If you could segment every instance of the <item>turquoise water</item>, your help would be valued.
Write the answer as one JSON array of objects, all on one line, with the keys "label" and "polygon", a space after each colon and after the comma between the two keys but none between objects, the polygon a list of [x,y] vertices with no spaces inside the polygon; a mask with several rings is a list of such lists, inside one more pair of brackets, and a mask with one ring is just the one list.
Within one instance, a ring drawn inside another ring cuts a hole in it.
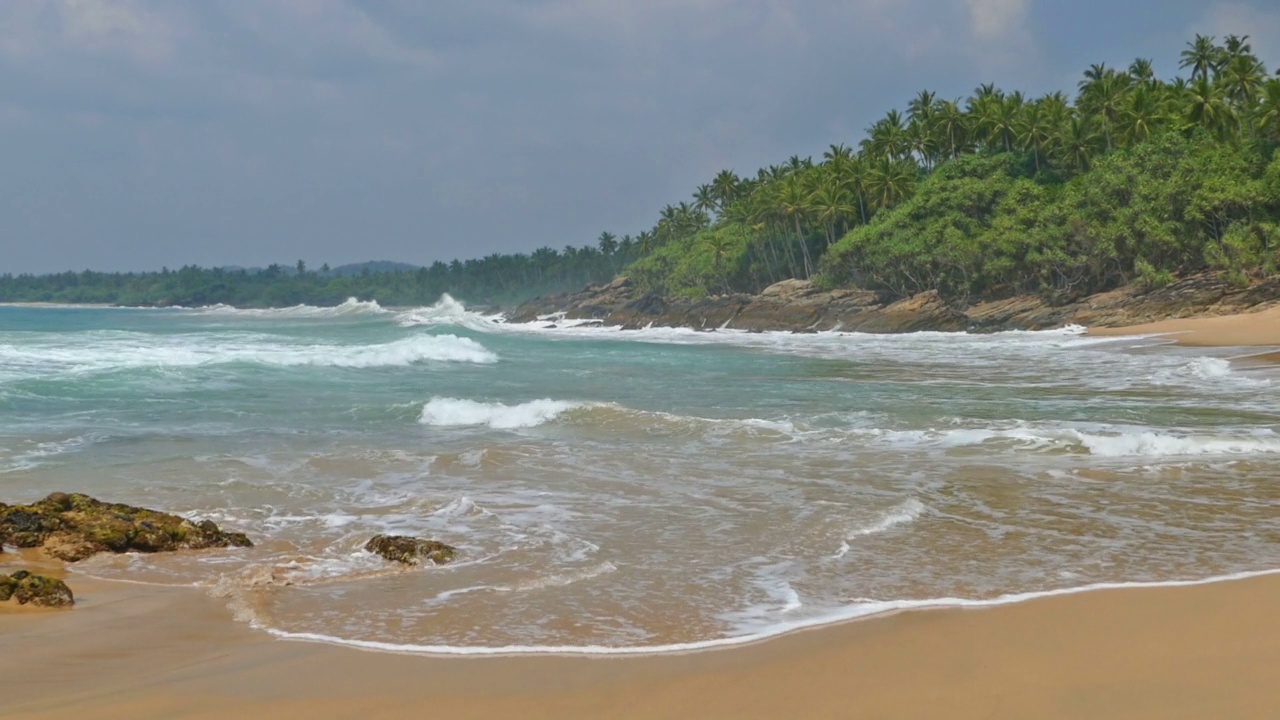
[{"label": "turquoise water", "polygon": [[[98,557],[75,571],[130,581],[196,585],[227,601],[241,620],[279,635],[440,652],[527,650],[635,651],[734,642],[796,627],[924,603],[990,603],[1102,584],[1189,581],[1280,568],[1280,382],[1273,369],[1228,360],[1240,350],[1179,350],[1154,339],[1091,339],[1074,330],[977,336],[924,333],[897,336],[614,330],[554,320],[521,327],[472,313],[447,298],[429,308],[389,310],[370,303],[266,311],[0,307],[0,500],[18,503],[61,489],[213,519],[256,539],[257,548],[173,555]],[[409,570],[389,566],[359,548],[375,532],[418,533],[460,548],[453,565]]]}]

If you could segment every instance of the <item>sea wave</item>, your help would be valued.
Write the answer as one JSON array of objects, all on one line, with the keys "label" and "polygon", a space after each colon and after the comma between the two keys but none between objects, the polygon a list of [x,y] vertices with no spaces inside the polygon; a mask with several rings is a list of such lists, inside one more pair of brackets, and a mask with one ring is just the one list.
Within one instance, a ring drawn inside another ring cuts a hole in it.
[{"label": "sea wave", "polygon": [[850,429],[849,433],[870,442],[900,447],[930,448],[944,450],[982,447],[988,450],[1006,449],[1010,450],[1086,454],[1098,457],[1155,457],[1213,455],[1270,454],[1280,453],[1280,435],[1270,430],[1240,430],[1230,434],[1208,434],[1192,431],[1156,430],[1144,427],[1109,425],[1087,425],[1079,427],[1047,426],[1040,424],[1022,423],[1004,427],[903,430],[872,429]]},{"label": "sea wave", "polygon": [[458,301],[448,294],[443,294],[437,302],[430,306],[401,311],[396,314],[396,323],[403,327],[425,326],[429,327],[444,326],[458,327],[483,332],[489,332],[520,326],[506,325],[504,317],[500,314],[486,315],[467,309],[464,304]]},{"label": "sea wave", "polygon": [[288,344],[275,339],[258,336],[229,338],[225,337],[185,336],[156,342],[155,336],[129,334],[122,336],[51,346],[0,345],[0,367],[6,380],[62,374],[93,373],[152,368],[183,368],[232,363],[252,363],[282,367],[304,366],[358,368],[404,366],[427,361],[483,363],[497,362],[497,356],[475,340],[446,334],[424,334],[374,345]]},{"label": "sea wave", "polygon": [[334,306],[316,306],[303,304],[281,308],[238,308],[223,304],[195,308],[193,312],[205,315],[225,316],[242,318],[287,319],[321,319],[365,315],[383,315],[393,313],[381,307],[376,300],[363,301],[351,296],[341,304]]},{"label": "sea wave", "polygon": [[486,403],[469,400],[443,397],[430,400],[424,406],[419,420],[422,424],[442,427],[485,426],[495,429],[518,429],[535,427],[556,419],[567,411],[589,406],[589,403],[573,402],[542,399],[514,405],[499,403]]}]

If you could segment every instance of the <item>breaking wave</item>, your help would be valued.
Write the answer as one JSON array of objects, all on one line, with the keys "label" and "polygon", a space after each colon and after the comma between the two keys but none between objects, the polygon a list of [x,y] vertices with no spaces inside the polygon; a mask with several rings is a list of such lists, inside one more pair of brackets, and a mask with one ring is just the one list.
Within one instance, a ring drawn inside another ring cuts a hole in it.
[{"label": "breaking wave", "polygon": [[382,308],[375,300],[365,301],[352,297],[338,305],[322,307],[302,304],[283,308],[244,309],[222,304],[207,306],[195,309],[196,313],[207,315],[222,315],[242,318],[295,319],[320,319],[351,316],[389,314],[393,312]]},{"label": "breaking wave", "polygon": [[485,403],[462,399],[448,398],[434,398],[425,404],[420,417],[420,423],[427,425],[449,427],[472,426],[487,426],[494,429],[515,429],[535,427],[554,420],[567,411],[582,407],[588,407],[587,403],[569,402],[544,399],[513,405],[498,403]]},{"label": "breaking wave", "polygon": [[152,337],[123,334],[95,341],[44,347],[0,345],[0,366],[16,377],[37,377],[60,374],[96,373],[149,368],[185,368],[234,363],[253,363],[281,367],[307,366],[353,368],[404,366],[426,361],[484,363],[497,362],[497,356],[475,340],[446,334],[438,335],[423,334],[386,343],[370,345],[288,344],[253,336],[232,339],[197,336],[179,337],[158,345]]},{"label": "breaking wave", "polygon": [[396,323],[403,327],[425,326],[429,327],[442,326],[460,327],[483,332],[490,332],[505,326],[505,319],[501,314],[485,315],[469,310],[461,303],[448,294],[443,294],[437,302],[430,306],[402,311],[396,315]]}]

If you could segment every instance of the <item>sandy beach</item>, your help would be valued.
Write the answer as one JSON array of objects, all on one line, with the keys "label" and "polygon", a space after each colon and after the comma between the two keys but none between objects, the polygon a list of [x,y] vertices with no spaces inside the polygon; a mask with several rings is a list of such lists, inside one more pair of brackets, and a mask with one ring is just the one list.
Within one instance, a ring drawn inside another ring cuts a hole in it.
[{"label": "sandy beach", "polygon": [[1260,312],[1210,317],[1175,319],[1140,325],[1109,328],[1091,328],[1088,334],[1100,336],[1150,335],[1168,335],[1181,345],[1204,347],[1235,346],[1247,347],[1268,346],[1280,346],[1280,307],[1274,307]]},{"label": "sandy beach", "polygon": [[82,605],[70,613],[0,614],[0,669],[8,718],[223,718],[231,716],[285,718],[402,718],[426,713],[453,718],[995,718],[1270,718],[1280,707],[1275,671],[1280,665],[1280,632],[1272,620],[1280,594],[1280,574],[1190,587],[1103,590],[983,609],[919,610],[802,632],[749,646],[690,654],[623,658],[546,657],[438,658],[371,653],[339,647],[276,640],[233,621],[225,607],[198,591],[77,580]]}]

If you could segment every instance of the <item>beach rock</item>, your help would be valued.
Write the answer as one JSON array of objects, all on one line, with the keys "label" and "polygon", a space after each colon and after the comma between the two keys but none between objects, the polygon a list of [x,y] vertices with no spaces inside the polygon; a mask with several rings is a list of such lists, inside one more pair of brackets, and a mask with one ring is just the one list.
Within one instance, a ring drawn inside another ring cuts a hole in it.
[{"label": "beach rock", "polygon": [[40,607],[69,607],[74,605],[74,596],[66,584],[61,580],[33,574],[27,571],[18,571],[8,576],[0,575],[0,601],[14,600],[21,605],[29,604]]},{"label": "beach rock", "polygon": [[932,290],[906,298],[883,297],[872,291],[855,288],[820,289],[808,280],[792,279],[771,284],[757,294],[733,293],[694,300],[642,292],[624,276],[607,285],[591,285],[578,292],[562,293],[535,299],[511,311],[511,322],[523,322],[558,314],[570,319],[594,319],[605,325],[630,329],[652,327],[682,327],[700,330],[731,329],[754,331],[783,331],[806,332],[836,330],[876,333],[931,331],[995,332],[1013,330],[1041,330],[1072,325],[1111,327],[1139,324],[1163,319],[1232,314],[1259,310],[1280,303],[1280,276],[1250,280],[1245,288],[1220,272],[1203,272],[1185,276],[1162,288],[1151,288],[1136,284],[1086,296],[1069,292],[982,298],[972,303],[951,300]]},{"label": "beach rock", "polygon": [[163,552],[184,549],[251,547],[253,543],[243,534],[222,531],[213,521],[194,522],[179,516],[129,505],[106,503],[82,494],[54,493],[34,504],[12,506],[0,504],[0,543],[25,548],[41,547],[52,557],[69,562],[79,561],[101,552]]},{"label": "beach rock", "polygon": [[439,541],[403,536],[376,535],[365,544],[365,550],[379,555],[391,561],[412,565],[418,564],[421,558],[425,558],[438,565],[449,562],[455,555],[457,549]]}]

